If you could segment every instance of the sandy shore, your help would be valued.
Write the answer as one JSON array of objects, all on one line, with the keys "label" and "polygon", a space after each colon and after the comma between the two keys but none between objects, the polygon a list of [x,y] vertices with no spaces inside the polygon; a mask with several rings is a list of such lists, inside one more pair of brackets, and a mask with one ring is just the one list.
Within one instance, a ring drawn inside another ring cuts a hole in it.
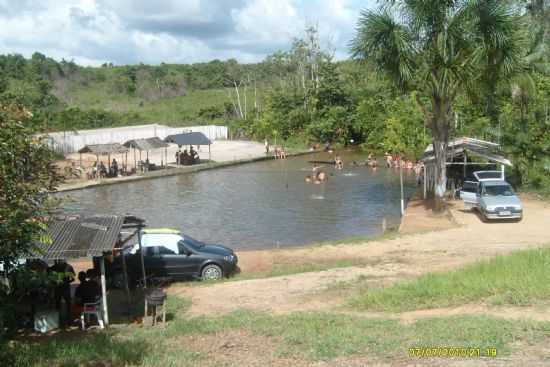
[{"label": "sandy shore", "polygon": [[361,277],[368,277],[377,286],[391,284],[397,280],[413,278],[428,272],[451,270],[469,263],[518,250],[550,245],[550,229],[547,224],[550,213],[550,204],[524,197],[525,216],[522,222],[505,222],[483,223],[475,213],[463,210],[463,202],[456,201],[451,204],[451,212],[456,224],[449,229],[403,235],[393,239],[360,243],[331,245],[261,251],[249,251],[238,253],[243,273],[270,271],[274,263],[295,265],[327,263],[346,260],[353,261],[358,266],[352,266],[271,278],[235,281],[198,287],[194,284],[181,283],[171,287],[171,292],[192,298],[191,314],[217,315],[243,308],[276,313],[284,313],[308,310],[328,310],[342,305],[343,299],[338,297],[314,296],[319,292],[341,282],[352,281]]}]

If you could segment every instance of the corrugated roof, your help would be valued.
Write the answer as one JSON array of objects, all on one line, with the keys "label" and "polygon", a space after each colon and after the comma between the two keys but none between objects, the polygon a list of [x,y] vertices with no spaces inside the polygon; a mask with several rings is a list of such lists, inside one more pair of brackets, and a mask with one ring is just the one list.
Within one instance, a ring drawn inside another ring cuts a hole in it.
[{"label": "corrugated roof", "polygon": [[191,133],[186,133],[171,135],[167,136],[163,141],[170,143],[174,143],[181,146],[186,145],[210,145],[211,141],[204,134],[200,132],[189,132]]},{"label": "corrugated roof", "polygon": [[51,240],[51,244],[38,244],[37,249],[31,258],[40,258],[45,260],[64,259],[86,257],[100,256],[105,252],[112,251],[118,239],[124,220],[124,216],[106,215],[97,215],[88,217],[71,219],[62,221],[53,221],[49,223],[48,230]]},{"label": "corrugated roof", "polygon": [[128,148],[118,143],[110,143],[108,144],[97,144],[87,145],[78,151],[78,153],[89,153],[99,155],[118,154],[127,152]]},{"label": "corrugated roof", "polygon": [[[500,163],[508,166],[512,166],[512,162],[495,152],[499,146],[498,144],[477,139],[464,137],[450,141],[447,150],[447,158],[452,159],[459,156],[463,156],[465,151],[469,152],[491,161]],[[434,161],[435,157],[432,143],[425,150],[421,161],[426,162]]]},{"label": "corrugated roof", "polygon": [[152,137],[145,139],[135,139],[127,141],[123,145],[130,148],[135,148],[142,151],[146,151],[158,149],[167,147],[170,145],[157,137]]}]

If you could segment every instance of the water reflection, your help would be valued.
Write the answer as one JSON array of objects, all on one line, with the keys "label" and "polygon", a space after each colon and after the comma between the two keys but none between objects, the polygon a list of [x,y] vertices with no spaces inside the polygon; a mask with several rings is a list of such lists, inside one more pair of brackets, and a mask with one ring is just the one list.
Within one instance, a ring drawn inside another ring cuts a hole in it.
[{"label": "water reflection", "polygon": [[[390,226],[399,224],[400,199],[398,170],[379,168],[375,171],[367,167],[356,167],[346,166],[343,171],[334,170],[330,164],[322,167],[329,175],[328,181],[322,185],[309,184],[304,181],[305,176],[312,173],[311,160],[322,161],[331,160],[328,152],[283,160],[261,162],[184,175],[93,188],[59,195],[75,199],[65,203],[65,210],[70,212],[132,214],[144,217],[150,226],[175,227],[197,238],[210,242],[222,243],[238,249],[255,249],[339,239],[351,236],[373,235],[381,232],[383,217]],[[414,190],[414,176],[409,173],[405,177],[407,196],[411,195]],[[366,158],[353,152],[340,154],[346,163]]]}]

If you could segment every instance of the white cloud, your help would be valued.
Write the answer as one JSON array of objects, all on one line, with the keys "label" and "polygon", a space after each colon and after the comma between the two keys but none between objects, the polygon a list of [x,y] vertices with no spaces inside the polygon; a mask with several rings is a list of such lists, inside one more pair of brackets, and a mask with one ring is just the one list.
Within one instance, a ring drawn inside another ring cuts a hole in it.
[{"label": "white cloud", "polygon": [[242,62],[254,62],[279,49],[286,49],[290,46],[292,38],[300,35],[307,24],[318,24],[323,44],[330,42],[339,58],[347,57],[347,44],[353,35],[356,20],[364,3],[357,0],[160,0],[155,1],[109,0],[20,0],[14,1],[0,0],[0,53],[20,53],[29,57],[35,50],[57,59],[66,58],[87,65],[95,65],[109,61],[119,64],[144,62],[155,64],[162,62],[195,62],[219,59],[235,58]]}]

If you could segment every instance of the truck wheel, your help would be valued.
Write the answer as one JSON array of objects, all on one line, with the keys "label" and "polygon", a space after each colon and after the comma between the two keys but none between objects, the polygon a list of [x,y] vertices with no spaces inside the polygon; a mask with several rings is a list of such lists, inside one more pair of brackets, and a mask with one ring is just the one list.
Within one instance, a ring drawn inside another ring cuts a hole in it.
[{"label": "truck wheel", "polygon": [[208,264],[203,268],[201,272],[201,276],[202,280],[218,280],[222,278],[223,277],[223,273],[221,267],[215,264]]}]

